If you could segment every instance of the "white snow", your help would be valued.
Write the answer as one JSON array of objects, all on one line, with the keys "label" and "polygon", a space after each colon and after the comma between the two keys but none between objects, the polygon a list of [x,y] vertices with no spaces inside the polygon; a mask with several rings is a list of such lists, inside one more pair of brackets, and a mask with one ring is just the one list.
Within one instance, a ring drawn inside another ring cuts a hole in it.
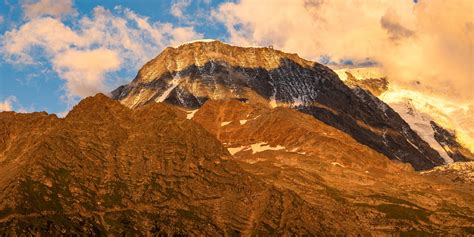
[{"label": "white snow", "polygon": [[[445,161],[447,163],[452,163],[453,159],[449,156],[443,147],[438,143],[434,137],[434,131],[430,123],[433,119],[428,115],[417,111],[408,101],[404,103],[396,103],[390,105],[393,109],[399,113],[400,115],[421,138],[425,141],[435,150],[436,150]],[[416,149],[420,149],[408,140],[407,141],[414,146]]]},{"label": "white snow", "polygon": [[302,96],[296,96],[298,97],[293,97],[293,101],[292,106],[298,107],[296,106],[301,106],[305,105],[304,100],[303,101]]},{"label": "white snow", "polygon": [[245,146],[235,147],[231,148],[227,148],[230,154],[231,153],[233,155],[241,151],[252,150],[252,154],[254,154],[265,151],[270,150],[282,150],[286,149],[285,147],[278,145],[275,147],[273,147],[264,142],[259,142],[261,143],[257,143]]},{"label": "white snow", "polygon": [[193,118],[195,114],[199,109],[195,109],[197,110],[187,111],[187,117],[186,115],[187,119],[192,119]]},{"label": "white snow", "polygon": [[[474,134],[473,118],[474,114],[470,109],[470,105],[456,102],[443,98],[438,97],[430,94],[401,88],[392,85],[388,90],[378,97],[389,105],[406,120],[403,114],[407,112],[406,106],[408,105],[414,109],[416,113],[423,116],[425,120],[434,121],[439,124],[444,128],[456,131],[456,137],[459,142],[467,148],[474,152],[474,137],[471,135]],[[412,126],[412,122],[417,122],[420,118],[413,118],[411,122],[407,121],[413,130],[417,126]]]},{"label": "white snow", "polygon": [[226,122],[221,122],[221,127],[225,126],[231,123],[233,121],[224,121]]},{"label": "white snow", "polygon": [[168,86],[169,86],[162,94],[159,98],[155,99],[156,102],[163,102],[168,97],[172,90],[176,88],[179,84],[181,77],[180,79],[179,73],[177,73],[170,82]]},{"label": "white snow", "polygon": [[247,148],[248,150],[248,146],[239,146],[241,147],[227,148],[230,154],[233,155],[234,155],[239,152]]},{"label": "white snow", "polygon": [[248,120],[239,120],[240,124],[241,125],[242,125],[246,124]]},{"label": "white snow", "polygon": [[265,142],[261,142],[259,143],[253,144],[251,145],[252,153],[253,154],[264,151],[269,150],[281,150],[285,149],[285,147],[278,145],[276,147],[272,147],[266,143]]}]

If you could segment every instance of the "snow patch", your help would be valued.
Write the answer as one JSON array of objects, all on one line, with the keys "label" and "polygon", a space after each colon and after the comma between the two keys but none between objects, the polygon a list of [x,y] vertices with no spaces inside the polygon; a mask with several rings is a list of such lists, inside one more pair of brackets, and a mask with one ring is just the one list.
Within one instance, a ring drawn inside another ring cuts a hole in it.
[{"label": "snow patch", "polygon": [[233,121],[224,121],[226,122],[221,122],[221,126],[220,124],[221,127],[226,126],[232,122]]},{"label": "snow patch", "polygon": [[248,146],[239,146],[241,147],[227,148],[230,154],[233,155],[234,155],[239,152],[245,149],[248,149]]},{"label": "snow patch", "polygon": [[260,152],[262,152],[268,150],[281,150],[285,149],[285,147],[278,145],[276,147],[272,147],[266,143],[265,142],[262,142],[254,144],[251,145],[252,153],[253,154]]},{"label": "snow patch", "polygon": [[246,151],[251,149],[252,150],[252,154],[254,154],[265,151],[270,150],[282,150],[286,149],[285,147],[278,145],[275,147],[273,147],[264,142],[260,142],[260,143],[251,144],[250,146],[244,146],[229,148],[227,148],[230,154],[231,153],[233,155],[241,151]]},{"label": "snow patch", "polygon": [[[435,136],[435,132],[432,127],[430,123],[433,119],[429,115],[416,110],[413,105],[408,101],[398,103],[394,103],[390,104],[391,107],[400,114],[400,115],[419,136],[426,142],[435,150],[439,153],[446,163],[452,163],[453,159],[449,156],[445,149],[436,141]],[[418,149],[418,147],[416,146],[408,140],[407,140],[411,145]]]},{"label": "snow patch", "polygon": [[160,97],[155,100],[157,102],[162,102],[167,99],[172,90],[176,88],[179,85],[181,78],[178,72],[169,83],[168,85],[169,87],[164,91]]},{"label": "snow patch", "polygon": [[199,109],[195,109],[197,110],[187,111],[187,115],[186,118],[189,120],[193,118],[195,114]]}]

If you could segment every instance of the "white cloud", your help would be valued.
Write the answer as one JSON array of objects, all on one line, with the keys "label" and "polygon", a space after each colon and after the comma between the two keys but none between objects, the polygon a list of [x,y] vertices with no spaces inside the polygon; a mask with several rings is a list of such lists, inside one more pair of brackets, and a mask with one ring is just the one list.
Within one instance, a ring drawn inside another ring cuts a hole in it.
[{"label": "white cloud", "polygon": [[118,69],[121,63],[118,54],[114,51],[103,48],[91,50],[83,50],[69,49],[64,52],[59,54],[53,59],[53,63],[55,71],[58,72],[59,76],[67,81],[66,87],[67,87],[70,93],[74,95],[85,96],[97,93],[103,91],[107,91],[107,88],[104,84],[104,74]]},{"label": "white cloud", "polygon": [[76,14],[76,10],[74,9],[72,0],[40,0],[36,1],[28,1],[22,5],[25,17],[30,19],[38,17],[47,16],[58,18],[62,17],[67,15]]},{"label": "white cloud", "polygon": [[2,101],[0,101],[0,112],[3,111],[12,111],[13,109],[13,104],[17,102],[17,100],[15,96],[10,96],[8,97]]},{"label": "white cloud", "polygon": [[171,7],[171,14],[176,17],[181,18],[185,17],[184,16],[184,10],[191,4],[191,0],[174,0]]},{"label": "white cloud", "polygon": [[61,19],[49,17],[34,18],[17,28],[7,32],[0,38],[0,51],[8,62],[15,64],[33,64],[42,58],[46,58],[55,72],[65,81],[66,99],[72,100],[99,92],[108,92],[123,82],[111,77],[110,73],[124,70],[129,72],[134,73],[148,60],[157,55],[164,47],[203,37],[190,27],[176,27],[168,23],[152,22],[146,17],[141,16],[128,9],[116,7],[113,12],[102,7],[95,7],[91,17],[86,16],[74,21],[71,26],[66,25]]}]

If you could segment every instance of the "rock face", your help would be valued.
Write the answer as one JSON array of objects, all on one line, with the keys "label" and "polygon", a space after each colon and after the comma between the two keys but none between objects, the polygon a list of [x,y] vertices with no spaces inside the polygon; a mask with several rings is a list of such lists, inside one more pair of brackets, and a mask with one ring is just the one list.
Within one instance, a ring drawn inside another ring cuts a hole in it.
[{"label": "rock face", "polygon": [[245,48],[232,46],[216,41],[211,42],[197,42],[183,45],[177,48],[167,48],[157,57],[146,64],[131,83],[120,87],[112,92],[113,98],[132,109],[152,103],[165,101],[172,104],[191,109],[199,108],[208,100],[238,98],[243,101],[264,104],[271,107],[289,107],[311,115],[327,124],[346,132],[358,141],[382,153],[391,159],[409,163],[417,170],[428,169],[444,163],[440,155],[418,136],[398,114],[380,100],[364,90],[354,91],[345,85],[332,70],[317,63],[304,60],[293,54],[289,54],[269,48]]},{"label": "rock face", "polygon": [[100,94],[94,97],[85,99],[71,111],[64,120],[47,114],[30,114],[0,113],[0,191],[0,235],[27,235],[87,235],[91,236],[118,235],[204,235],[209,236],[232,235],[299,235],[340,231],[321,221],[322,217],[314,207],[289,190],[267,184],[240,167],[216,138],[198,125],[176,115],[175,110],[161,104],[152,104],[133,111]]},{"label": "rock face", "polygon": [[434,132],[434,137],[436,140],[443,148],[450,157],[455,161],[474,161],[474,154],[464,147],[458,142],[456,138],[456,134],[445,129],[435,122],[431,120],[430,124],[435,133]]}]

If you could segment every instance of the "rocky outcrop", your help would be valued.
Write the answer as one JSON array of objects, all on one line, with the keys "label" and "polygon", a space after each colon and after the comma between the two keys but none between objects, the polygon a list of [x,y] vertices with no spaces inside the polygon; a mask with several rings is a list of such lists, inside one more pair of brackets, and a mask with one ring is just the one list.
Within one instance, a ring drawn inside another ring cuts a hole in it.
[{"label": "rocky outcrop", "polygon": [[450,157],[455,161],[474,161],[474,154],[459,143],[456,138],[456,134],[445,129],[435,122],[431,120],[430,124],[435,133],[434,132],[434,137],[436,140],[443,148]]},{"label": "rocky outcrop", "polygon": [[382,153],[391,159],[409,163],[417,170],[428,169],[444,163],[440,155],[418,136],[400,116],[380,100],[361,91],[353,91],[342,82],[332,70],[320,64],[304,60],[293,54],[289,54],[269,48],[248,48],[236,47],[216,41],[212,42],[196,42],[175,48],[167,48],[157,57],[146,64],[131,83],[120,87],[112,92],[113,98],[133,109],[147,104],[164,101],[190,109],[198,108],[208,100],[237,98],[254,103],[260,103],[272,107],[289,107],[311,115],[327,124],[346,132],[358,141]]}]

